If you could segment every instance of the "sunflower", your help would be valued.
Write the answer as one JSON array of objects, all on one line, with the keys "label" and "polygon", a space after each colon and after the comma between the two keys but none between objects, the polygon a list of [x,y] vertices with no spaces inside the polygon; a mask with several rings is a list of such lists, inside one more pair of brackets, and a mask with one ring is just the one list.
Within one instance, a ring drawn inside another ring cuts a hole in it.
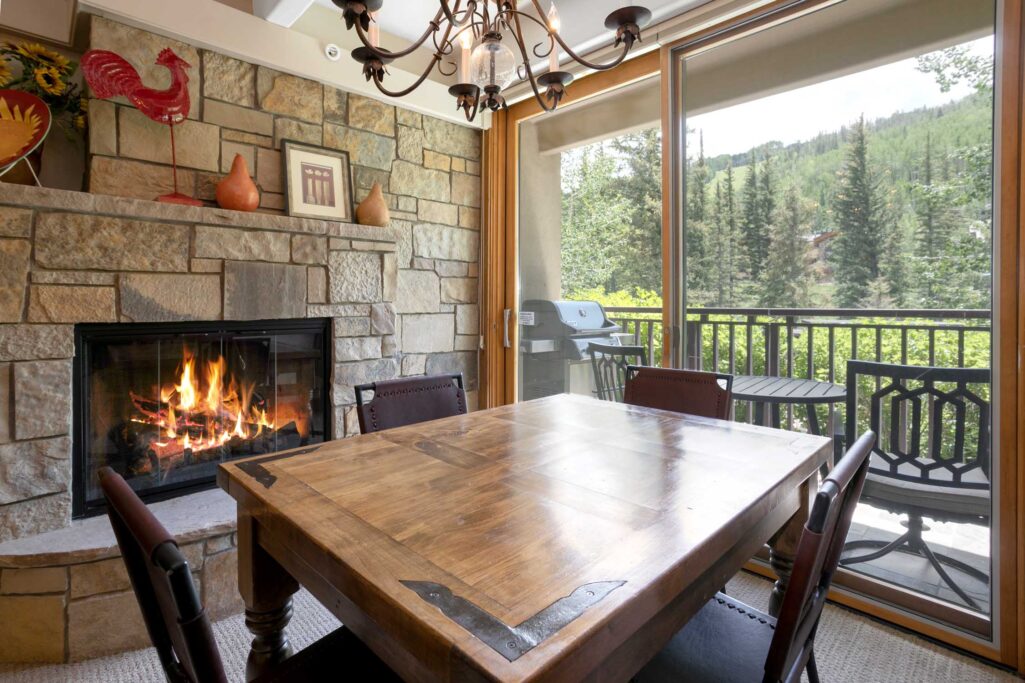
[{"label": "sunflower", "polygon": [[37,62],[42,66],[52,68],[62,73],[66,73],[71,64],[69,60],[59,53],[43,46],[37,43],[24,43],[16,47],[16,51],[27,59]]},{"label": "sunflower", "polygon": [[84,131],[86,127],[86,118],[84,114],[77,114],[72,119],[72,123],[75,129],[79,131]]},{"label": "sunflower", "polygon": [[36,83],[43,92],[53,96],[57,96],[63,93],[67,85],[61,80],[59,71],[53,67],[41,67],[34,70],[34,78]]},{"label": "sunflower", "polygon": [[11,70],[6,61],[0,58],[0,87],[6,86],[11,80],[13,75]]}]

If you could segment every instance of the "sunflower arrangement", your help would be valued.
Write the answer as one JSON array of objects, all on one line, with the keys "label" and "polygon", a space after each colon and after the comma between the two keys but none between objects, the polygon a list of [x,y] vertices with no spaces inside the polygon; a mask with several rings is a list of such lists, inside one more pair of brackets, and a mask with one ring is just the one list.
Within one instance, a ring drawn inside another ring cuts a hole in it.
[{"label": "sunflower arrangement", "polygon": [[0,87],[27,91],[41,98],[49,106],[53,119],[70,135],[83,132],[86,126],[87,101],[78,86],[68,81],[77,68],[78,64],[52,49],[35,42],[7,43],[0,44]]}]

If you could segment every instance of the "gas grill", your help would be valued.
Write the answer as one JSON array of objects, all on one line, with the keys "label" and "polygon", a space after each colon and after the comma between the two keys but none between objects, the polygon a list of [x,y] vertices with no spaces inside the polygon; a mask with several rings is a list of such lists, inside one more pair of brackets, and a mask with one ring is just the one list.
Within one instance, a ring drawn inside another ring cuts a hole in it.
[{"label": "gas grill", "polygon": [[620,343],[614,333],[621,333],[621,327],[609,319],[601,305],[594,301],[574,301],[528,300],[523,302],[520,313],[522,366],[523,370],[522,397],[526,400],[566,392],[590,395],[593,388],[588,349],[590,342],[614,345]]}]

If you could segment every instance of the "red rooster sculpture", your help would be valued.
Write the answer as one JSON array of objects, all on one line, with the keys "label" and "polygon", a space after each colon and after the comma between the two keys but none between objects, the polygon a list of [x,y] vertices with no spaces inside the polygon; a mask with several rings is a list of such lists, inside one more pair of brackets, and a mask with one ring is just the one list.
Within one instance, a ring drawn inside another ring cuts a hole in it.
[{"label": "red rooster sculpture", "polygon": [[144,86],[136,69],[127,61],[115,53],[104,50],[89,50],[82,57],[80,65],[86,81],[96,98],[105,99],[120,95],[124,96],[147,117],[170,127],[174,193],[158,197],[156,201],[202,206],[200,201],[178,192],[174,135],[174,126],[182,122],[187,118],[190,108],[187,70],[191,68],[190,64],[178,56],[168,47],[159,53],[155,63],[171,71],[172,81],[167,90],[157,90]]}]

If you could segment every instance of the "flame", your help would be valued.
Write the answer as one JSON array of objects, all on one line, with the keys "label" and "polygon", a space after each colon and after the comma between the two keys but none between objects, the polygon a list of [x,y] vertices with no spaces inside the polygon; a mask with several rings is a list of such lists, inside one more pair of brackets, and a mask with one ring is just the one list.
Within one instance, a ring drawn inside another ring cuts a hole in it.
[{"label": "flame", "polygon": [[[236,377],[229,369],[226,357],[218,355],[214,360],[201,361],[186,347],[172,382],[159,386],[159,401],[151,401],[132,392],[133,401],[140,414],[129,417],[130,422],[153,425],[156,429],[156,438],[148,444],[159,459],[167,463],[160,468],[172,467],[184,458],[187,451],[194,457],[220,457],[232,452],[244,442],[260,438],[282,425],[294,424],[301,436],[307,436],[309,425],[309,408],[286,401],[269,406],[259,391],[257,382]],[[212,455],[201,456],[202,451],[212,451]]]},{"label": "flame", "polygon": [[196,407],[198,389],[195,382],[194,373],[194,359],[187,356],[183,362],[183,369],[181,377],[181,383],[174,387],[179,397],[179,404],[182,409],[187,412]]}]

